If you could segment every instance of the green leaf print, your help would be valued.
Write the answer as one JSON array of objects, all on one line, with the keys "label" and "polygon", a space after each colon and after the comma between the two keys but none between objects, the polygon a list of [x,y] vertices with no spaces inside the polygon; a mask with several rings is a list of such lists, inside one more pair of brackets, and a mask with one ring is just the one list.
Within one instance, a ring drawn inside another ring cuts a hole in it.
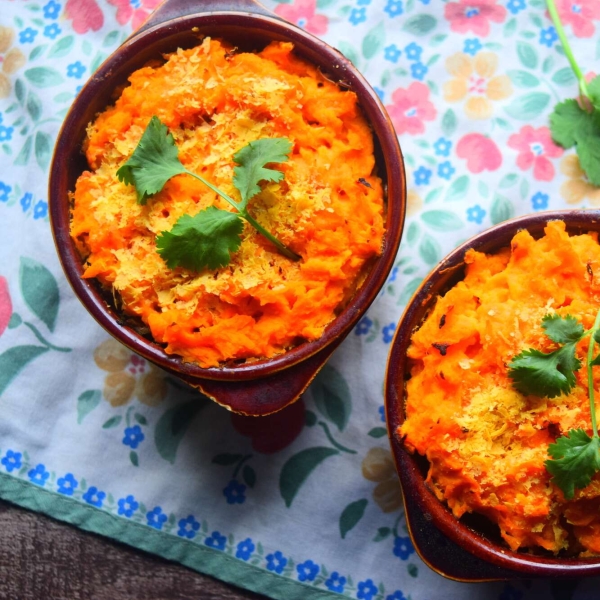
[{"label": "green leaf print", "polygon": [[375,542],[379,542],[384,540],[392,534],[392,532],[391,528],[387,527],[379,527],[376,535],[373,540]]},{"label": "green leaf print", "polygon": [[30,91],[27,98],[26,105],[26,109],[29,115],[34,122],[39,120],[42,113],[43,107],[41,100],[38,95]]},{"label": "green leaf print", "polygon": [[162,458],[173,464],[176,459],[178,447],[194,418],[202,409],[208,405],[210,401],[206,396],[200,395],[190,401],[171,408],[166,411],[159,420],[155,428],[154,439],[156,447]]},{"label": "green leaf print", "polygon": [[33,136],[29,135],[19,153],[15,159],[14,164],[20,166],[25,165],[28,163],[30,156],[32,145],[33,140]]},{"label": "green leaf print", "polygon": [[514,213],[514,209],[512,203],[508,199],[503,196],[496,194],[490,210],[490,217],[492,224],[496,225],[513,217]]},{"label": "green leaf print", "polygon": [[339,454],[339,451],[328,447],[312,447],[304,450],[292,456],[283,466],[280,476],[279,483],[280,493],[287,507],[289,508],[298,492],[308,477],[320,463],[329,457]]},{"label": "green leaf print", "polygon": [[352,408],[350,388],[341,374],[333,367],[327,364],[321,370],[315,378],[310,388],[317,408],[322,415],[328,420],[336,425],[339,430],[343,431],[348,422]]},{"label": "green leaf print", "polygon": [[502,189],[510,188],[516,184],[519,178],[518,174],[510,173],[504,176],[500,181],[498,187]]},{"label": "green leaf print", "polygon": [[382,427],[376,427],[371,429],[368,433],[368,435],[372,437],[377,439],[383,437],[387,435],[387,431],[386,428]]},{"label": "green leaf print", "polygon": [[343,540],[345,538],[347,533],[355,527],[364,515],[365,510],[368,502],[365,498],[357,501],[353,502],[346,506],[341,515],[339,522],[340,534]]},{"label": "green leaf print", "polygon": [[462,200],[467,194],[469,189],[470,183],[470,178],[466,175],[462,175],[453,181],[447,191],[445,196],[444,201],[448,202],[452,202]]},{"label": "green leaf print", "polygon": [[509,37],[513,35],[515,32],[517,28],[517,21],[514,17],[505,24],[504,28],[503,33],[505,37]]},{"label": "green leaf print", "polygon": [[87,390],[80,395],[77,402],[77,413],[78,415],[77,420],[78,424],[81,424],[84,418],[98,406],[102,398],[102,392],[99,390]]},{"label": "green leaf print", "polygon": [[243,454],[236,454],[224,453],[215,456],[211,462],[218,465],[223,466],[229,466],[235,464],[243,458]]},{"label": "green leaf print", "polygon": [[435,238],[429,234],[424,234],[424,235],[419,246],[419,254],[422,260],[429,265],[434,265],[438,263],[441,257],[441,247]]},{"label": "green leaf print", "polygon": [[340,41],[337,46],[340,52],[358,68],[360,64],[360,57],[358,52],[354,46],[349,43],[345,41]]},{"label": "green leaf print", "polygon": [[458,121],[455,113],[452,109],[448,109],[444,114],[441,125],[444,136],[451,137],[454,133],[456,129]]},{"label": "green leaf print", "polygon": [[111,418],[105,422],[102,426],[103,429],[110,429],[116,427],[121,423],[122,419],[123,418],[119,415],[116,416]]},{"label": "green leaf print", "polygon": [[26,93],[26,89],[24,84],[21,79],[16,79],[15,84],[15,94],[18,101],[22,106],[25,101]]},{"label": "green leaf print", "polygon": [[30,309],[48,328],[53,333],[55,324],[59,306],[59,293],[58,286],[54,277],[50,271],[42,264],[30,258],[21,257],[20,264],[20,271],[19,275],[21,292],[26,304]]},{"label": "green leaf print", "polygon": [[242,477],[247,486],[253,489],[257,479],[255,470],[249,465],[245,465],[242,471]]},{"label": "green leaf print", "polygon": [[317,0],[316,5],[317,9],[324,9],[333,4],[337,1],[335,0]]},{"label": "green leaf print", "polygon": [[102,46],[106,48],[113,47],[117,43],[119,35],[119,30],[115,30],[110,32],[105,36]]},{"label": "green leaf print", "polygon": [[385,28],[383,22],[380,22],[379,24],[370,30],[364,38],[362,44],[362,55],[368,60],[374,57],[382,48],[385,42]]},{"label": "green leaf print", "polygon": [[432,210],[421,213],[421,218],[430,228],[439,231],[448,231],[461,229],[464,225],[461,219],[453,212],[442,210]]},{"label": "green leaf print", "polygon": [[32,61],[42,54],[47,47],[47,43],[36,47],[32,50],[29,56],[29,61]]},{"label": "green leaf print", "polygon": [[139,466],[139,458],[137,452],[136,452],[132,450],[130,453],[130,460],[133,465],[137,467]]},{"label": "green leaf print", "polygon": [[515,86],[523,88],[532,88],[537,86],[540,84],[540,80],[537,77],[526,71],[520,70],[508,70],[507,74]]},{"label": "green leaf print", "polygon": [[544,74],[545,74],[549,73],[552,69],[554,65],[555,60],[553,56],[548,56],[544,61],[542,66],[542,70]]},{"label": "green leaf print", "polygon": [[28,363],[49,350],[47,347],[27,345],[11,347],[0,355],[0,396],[14,378]]},{"label": "green leaf print", "polygon": [[577,81],[576,77],[571,67],[567,67],[557,70],[552,77],[552,81],[557,84],[563,86],[569,86],[574,85]]},{"label": "green leaf print", "polygon": [[402,28],[405,31],[413,35],[419,36],[423,36],[431,32],[437,26],[437,20],[432,15],[426,14],[417,14],[406,19]]},{"label": "green leaf print", "polygon": [[423,279],[422,277],[416,277],[407,283],[400,295],[397,302],[397,305],[402,306],[406,304],[422,283]]},{"label": "green leaf print", "polygon": [[54,43],[48,54],[48,58],[60,58],[67,55],[71,50],[73,46],[74,42],[74,35],[69,35],[60,39]]},{"label": "green leaf print", "polygon": [[35,67],[25,71],[25,77],[31,84],[39,88],[45,88],[54,86],[63,83],[63,78],[61,74],[53,68],[47,67]]},{"label": "green leaf print", "polygon": [[408,226],[406,241],[407,239],[408,244],[412,246],[418,238],[420,233],[420,229],[418,224],[415,220]]},{"label": "green leaf print", "polygon": [[538,56],[537,52],[532,45],[527,42],[519,41],[517,43],[517,53],[518,57],[521,62],[526,68],[533,69],[537,68],[538,60]]},{"label": "green leaf print", "polygon": [[38,131],[35,138],[35,154],[38,164],[42,170],[46,170],[49,163],[52,151],[52,139],[46,132]]},{"label": "green leaf print", "polygon": [[539,116],[547,106],[550,101],[550,95],[542,92],[534,92],[515,98],[504,110],[514,119],[526,121],[530,121]]}]

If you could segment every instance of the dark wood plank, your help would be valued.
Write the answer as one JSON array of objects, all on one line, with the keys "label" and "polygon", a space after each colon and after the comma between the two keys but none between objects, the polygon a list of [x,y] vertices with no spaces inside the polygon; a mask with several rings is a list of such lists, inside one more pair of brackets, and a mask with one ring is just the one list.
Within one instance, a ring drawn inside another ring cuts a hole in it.
[{"label": "dark wood plank", "polygon": [[0,600],[187,600],[192,599],[221,600],[264,600],[264,597],[238,589],[165,560],[77,529],[43,516],[0,501]]}]

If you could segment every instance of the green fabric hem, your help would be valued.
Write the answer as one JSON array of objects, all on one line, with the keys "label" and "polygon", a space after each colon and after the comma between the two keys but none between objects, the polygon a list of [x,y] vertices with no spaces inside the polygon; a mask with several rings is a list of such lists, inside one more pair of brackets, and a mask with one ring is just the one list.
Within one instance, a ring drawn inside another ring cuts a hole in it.
[{"label": "green fabric hem", "polygon": [[39,487],[33,484],[0,472],[0,498],[20,506],[38,512],[89,531],[179,563],[199,572],[251,591],[263,594],[277,600],[330,600],[343,597],[336,593],[318,589],[246,563],[220,551],[154,529],[146,525],[127,520],[76,500]]}]

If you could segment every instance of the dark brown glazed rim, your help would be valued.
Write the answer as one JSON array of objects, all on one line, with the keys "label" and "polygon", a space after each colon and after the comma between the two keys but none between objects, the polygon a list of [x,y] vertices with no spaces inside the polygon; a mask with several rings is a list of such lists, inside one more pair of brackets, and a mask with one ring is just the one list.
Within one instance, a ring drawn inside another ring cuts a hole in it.
[{"label": "dark brown glazed rim", "polygon": [[[296,387],[303,390],[334,349],[352,329],[374,299],[387,278],[398,248],[403,227],[406,202],[404,163],[393,126],[379,98],[360,73],[340,52],[302,30],[283,21],[252,0],[194,3],[183,0],[171,0],[161,5],[146,24],[106,60],[81,91],[67,115],[57,140],[50,172],[49,195],[51,225],[57,249],[66,275],[76,294],[93,317],[112,335],[140,355],[191,383],[204,383],[218,391],[226,381],[234,383],[268,377],[275,383],[273,376],[292,367],[304,370],[302,383],[296,382]],[[160,346],[123,325],[113,307],[108,305],[95,283],[83,280],[81,260],[69,234],[69,193],[80,173],[87,168],[81,149],[86,127],[98,112],[114,101],[113,91],[125,82],[130,74],[149,60],[177,48],[197,45],[202,35],[220,36],[243,48],[262,47],[272,40],[292,41],[299,55],[320,67],[327,77],[356,92],[361,108],[373,130],[376,149],[378,173],[387,185],[386,231],[382,255],[375,260],[363,284],[351,301],[325,331],[319,340],[302,344],[272,359],[216,368],[203,368],[165,354]],[[281,408],[287,403],[273,398],[271,409]],[[312,376],[303,364],[312,363]],[[285,386],[282,382],[275,395],[280,394]]]},{"label": "dark brown glazed rim", "polygon": [[476,528],[456,519],[425,484],[424,458],[408,453],[396,432],[404,420],[404,403],[405,377],[409,370],[407,352],[412,334],[418,328],[434,305],[437,297],[444,293],[464,277],[464,254],[471,248],[488,254],[508,246],[517,230],[527,229],[534,237],[541,237],[548,220],[564,220],[571,235],[600,230],[600,212],[593,210],[566,210],[540,213],[510,220],[483,232],[464,243],[447,256],[425,279],[408,304],[394,337],[388,361],[385,392],[386,414],[392,450],[403,489],[407,521],[413,544],[423,560],[434,570],[448,578],[464,581],[478,581],[530,577],[570,578],[600,575],[600,558],[581,559],[545,557],[511,551],[493,537],[488,537],[485,528]]}]

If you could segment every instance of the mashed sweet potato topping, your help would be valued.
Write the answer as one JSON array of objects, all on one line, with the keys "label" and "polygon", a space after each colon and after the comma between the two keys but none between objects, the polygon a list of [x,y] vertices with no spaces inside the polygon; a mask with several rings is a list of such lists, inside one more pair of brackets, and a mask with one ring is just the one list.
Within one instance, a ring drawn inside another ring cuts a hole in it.
[{"label": "mashed sweet potato topping", "polygon": [[[165,351],[207,368],[227,361],[271,357],[305,340],[316,340],[363,279],[370,260],[381,253],[384,228],[384,195],[381,180],[376,176],[372,134],[358,106],[356,95],[330,82],[318,69],[295,56],[290,43],[273,43],[258,53],[239,53],[226,43],[207,38],[196,48],[174,52],[164,63],[149,65],[135,72],[118,100],[89,125],[85,151],[91,170],[80,175],[73,197],[71,234],[86,265],[84,277],[96,279],[119,295],[125,313],[139,317],[147,324],[154,339],[165,346]],[[234,154],[251,141],[266,137],[286,137],[294,144],[289,162],[274,166],[285,173],[283,182],[263,184],[261,192],[248,203],[252,217],[303,258],[296,263],[283,256],[253,228],[245,224],[242,245],[227,267],[195,273],[181,268],[170,270],[156,251],[155,238],[185,214],[194,215],[208,206],[234,210],[211,190],[189,175],[176,176],[144,206],[137,204],[135,188],[117,181],[116,170],[129,158],[152,116],[156,115],[173,133],[182,163],[237,200],[239,196],[233,185]]]},{"label": "mashed sweet potato topping", "polygon": [[[547,446],[571,429],[582,428],[592,435],[585,367],[576,372],[577,384],[570,394],[551,399],[523,395],[513,389],[507,366],[516,354],[532,347],[548,353],[556,348],[540,327],[544,314],[573,315],[588,329],[592,327],[600,302],[600,250],[597,233],[569,236],[562,221],[548,223],[544,237],[536,241],[526,230],[515,234],[510,247],[492,256],[470,250],[466,255],[466,277],[440,299],[419,330],[414,333],[408,355],[412,362],[411,375],[406,387],[406,420],[399,431],[409,449],[426,456],[429,461],[428,484],[440,500],[445,500],[457,518],[468,512],[479,512],[498,524],[502,536],[512,550],[543,548],[554,553],[564,550],[585,555],[600,555],[600,476],[596,474],[588,488],[576,491],[573,501],[566,501],[561,490],[552,483],[543,462],[549,458]],[[587,338],[578,345],[577,357],[585,364]],[[595,368],[598,390],[600,377]]]}]

